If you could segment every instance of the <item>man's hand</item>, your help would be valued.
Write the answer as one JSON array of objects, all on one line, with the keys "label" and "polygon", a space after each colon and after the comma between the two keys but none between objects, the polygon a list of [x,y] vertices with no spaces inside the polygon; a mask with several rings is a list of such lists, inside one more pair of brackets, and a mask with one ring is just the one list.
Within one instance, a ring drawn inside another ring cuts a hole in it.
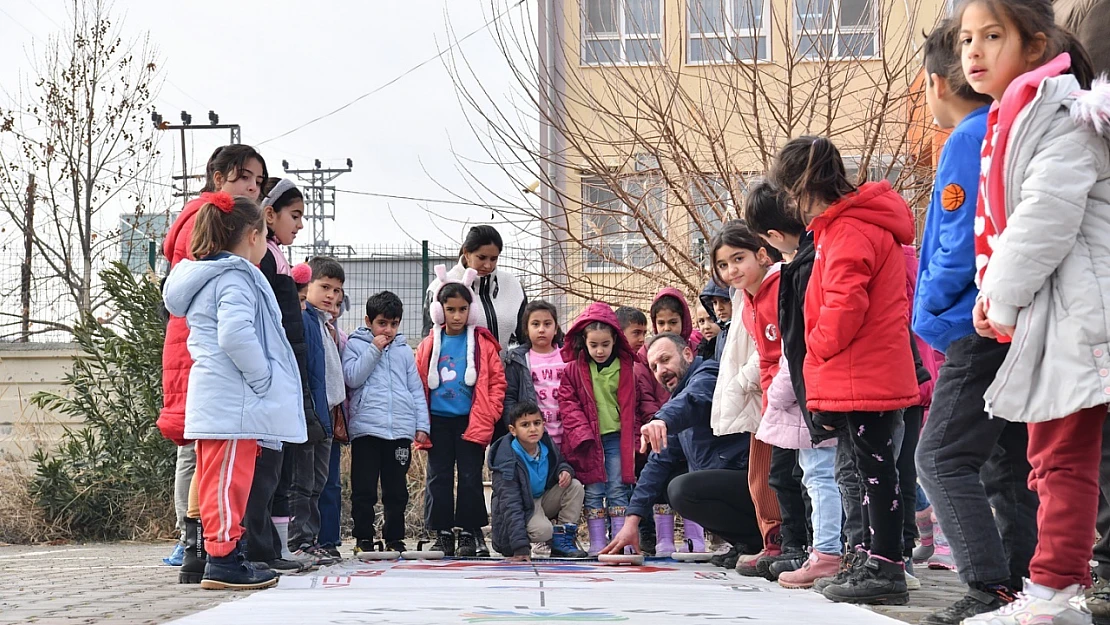
[{"label": "man's hand", "polygon": [[427,443],[429,439],[428,434],[422,431],[418,431],[415,438],[415,442],[422,445]]},{"label": "man's hand", "polygon": [[387,346],[392,342],[386,335],[376,335],[372,341],[374,346],[378,348],[379,351],[384,351]]},{"label": "man's hand", "polygon": [[558,481],[558,486],[564,489],[568,487],[571,483],[571,477],[570,473],[566,471],[559,472]]},{"label": "man's hand", "polygon": [[667,441],[668,429],[666,423],[660,420],[655,419],[641,427],[641,446],[640,453],[647,453],[650,447],[651,452],[658,453],[667,447]]},{"label": "man's hand", "polygon": [[519,563],[531,562],[531,555],[514,555],[507,559],[508,562]]},{"label": "man's hand", "polygon": [[606,547],[600,551],[601,554],[623,554],[626,546],[633,546],[633,553],[640,553],[639,521],[639,517],[635,515],[630,515],[626,517],[624,526],[620,531]]}]

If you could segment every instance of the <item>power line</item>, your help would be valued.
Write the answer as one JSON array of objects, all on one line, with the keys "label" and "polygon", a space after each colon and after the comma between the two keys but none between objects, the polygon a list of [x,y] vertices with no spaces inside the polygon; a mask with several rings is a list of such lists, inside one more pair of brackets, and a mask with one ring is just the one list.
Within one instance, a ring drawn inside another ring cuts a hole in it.
[{"label": "power line", "polygon": [[341,189],[336,189],[336,193],[343,193],[353,195],[391,199],[426,203],[467,206],[478,208],[496,208],[515,209],[520,207],[508,205],[500,205],[500,206],[467,201],[417,197],[355,190]]},{"label": "power line", "polygon": [[334,110],[311,120],[283,133],[260,142],[254,143],[255,146],[260,146],[275,140],[283,138],[296,132],[306,127],[338,113],[366,98],[379,92],[396,83],[427,64],[440,58],[467,39],[484,30],[507,14],[511,10],[524,4],[525,0],[518,0],[515,4],[511,5],[478,28],[459,39],[435,55],[417,64],[394,78],[370,91],[363,94]]}]

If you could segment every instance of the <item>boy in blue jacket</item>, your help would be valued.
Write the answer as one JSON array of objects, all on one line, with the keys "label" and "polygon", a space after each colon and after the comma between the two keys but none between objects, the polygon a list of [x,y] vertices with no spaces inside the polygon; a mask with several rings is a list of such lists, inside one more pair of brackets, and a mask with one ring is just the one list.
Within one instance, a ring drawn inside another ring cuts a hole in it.
[{"label": "boy in blue jacket", "polygon": [[[954,129],[942,149],[921,245],[921,257],[913,308],[913,331],[947,358],[937,377],[929,418],[922,432],[916,455],[918,476],[941,527],[962,529],[948,535],[951,556],[934,555],[929,565],[957,568],[960,579],[970,588],[964,599],[923,619],[928,625],[953,625],[1011,602],[1029,573],[1029,562],[1037,542],[1036,520],[1037,498],[1028,488],[1027,425],[986,417],[983,397],[1006,356],[1010,345],[978,336],[972,324],[972,309],[977,297],[974,236],[981,147],[985,134],[990,98],[976,93],[966,84],[956,46],[958,26],[946,21],[930,34],[925,43],[926,99],[939,126]],[[987,492],[1000,493],[1005,502],[988,501]]]},{"label": "boy in blue jacket", "polygon": [[542,415],[536,403],[523,401],[517,403],[509,412],[508,434],[495,441],[490,449],[488,460],[493,482],[492,505],[492,543],[495,550],[515,561],[530,561],[532,543],[550,543],[551,557],[585,558],[587,554],[576,545],[577,521],[583,511],[584,487],[574,476],[574,472],[545,431]]},{"label": "boy in blue jacket", "polygon": [[407,479],[413,440],[426,443],[430,429],[428,406],[413,354],[399,328],[403,313],[403,302],[392,292],[384,291],[370,297],[366,304],[365,325],[350,336],[343,354],[343,371],[346,384],[351,390],[348,431],[351,441],[351,495],[356,555],[373,549],[375,534],[375,506],[378,500],[378,484],[380,479],[384,512],[383,538],[389,550],[406,551],[404,515],[409,498]]}]

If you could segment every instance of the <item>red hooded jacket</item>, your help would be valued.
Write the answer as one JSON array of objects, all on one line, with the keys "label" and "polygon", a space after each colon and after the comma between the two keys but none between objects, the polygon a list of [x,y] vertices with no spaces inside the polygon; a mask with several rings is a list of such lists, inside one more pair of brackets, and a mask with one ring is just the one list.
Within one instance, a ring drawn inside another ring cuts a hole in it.
[{"label": "red hooded jacket", "polygon": [[745,290],[743,294],[745,305],[743,311],[743,325],[755,342],[760,358],[760,384],[763,398],[762,408],[766,413],[768,398],[768,390],[772,380],[779,371],[782,351],[781,333],[779,327],[778,309],[780,273],[781,265],[776,264],[769,268],[754,297]]},{"label": "red hooded jacket", "polygon": [[[188,443],[184,438],[185,406],[189,375],[193,362],[187,347],[189,331],[185,318],[170,316],[166,331],[162,358],[163,368],[163,407],[156,425],[164,436],[179,446]],[[195,260],[190,251],[190,243],[196,215],[205,202],[198,198],[188,202],[171,227],[163,244],[163,254],[169,261],[171,270],[183,259]]]},{"label": "red hooded jacket", "polygon": [[562,352],[563,360],[568,364],[563,374],[557,395],[563,430],[561,451],[575,471],[577,478],[584,484],[605,483],[606,476],[597,409],[590,370],[588,353],[577,345],[585,327],[592,322],[602,322],[612,327],[616,342],[615,348],[620,364],[617,398],[620,422],[622,482],[626,484],[635,484],[635,458],[640,442],[640,427],[652,419],[660,407],[650,390],[655,380],[646,367],[637,360],[620,328],[618,319],[610,307],[602,302],[595,302],[587,307],[578,317],[568,331]]},{"label": "red hooded jacket", "polygon": [[809,411],[839,412],[896,410],[918,404],[920,398],[907,321],[908,306],[905,258],[901,246],[912,243],[915,231],[911,213],[903,200],[886,181],[864,184],[857,192],[839,199],[809,225],[815,236],[816,256],[804,303],[807,353],[803,367]]}]

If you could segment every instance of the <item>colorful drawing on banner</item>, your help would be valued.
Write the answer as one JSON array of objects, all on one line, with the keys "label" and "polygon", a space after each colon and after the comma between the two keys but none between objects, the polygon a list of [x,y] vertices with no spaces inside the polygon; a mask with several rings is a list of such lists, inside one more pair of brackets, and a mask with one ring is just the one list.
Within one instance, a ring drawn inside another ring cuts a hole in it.
[{"label": "colorful drawing on banner", "polygon": [[676,567],[653,566],[625,567],[612,567],[596,565],[581,565],[560,563],[547,565],[536,563],[509,563],[465,561],[452,561],[440,564],[426,563],[403,563],[397,564],[392,567],[397,570],[454,571],[472,569],[470,570],[517,572],[534,572],[540,574],[554,574],[567,575],[595,573],[602,575],[609,575],[615,573],[650,573],[679,571]]},{"label": "colorful drawing on banner", "polygon": [[600,611],[579,611],[567,612],[520,610],[484,610],[480,611],[463,613],[459,615],[469,623],[524,622],[608,622],[629,621],[628,617]]},{"label": "colorful drawing on banner", "polygon": [[724,580],[728,579],[728,574],[722,571],[716,572],[697,571],[695,574],[695,579],[718,580]]}]

